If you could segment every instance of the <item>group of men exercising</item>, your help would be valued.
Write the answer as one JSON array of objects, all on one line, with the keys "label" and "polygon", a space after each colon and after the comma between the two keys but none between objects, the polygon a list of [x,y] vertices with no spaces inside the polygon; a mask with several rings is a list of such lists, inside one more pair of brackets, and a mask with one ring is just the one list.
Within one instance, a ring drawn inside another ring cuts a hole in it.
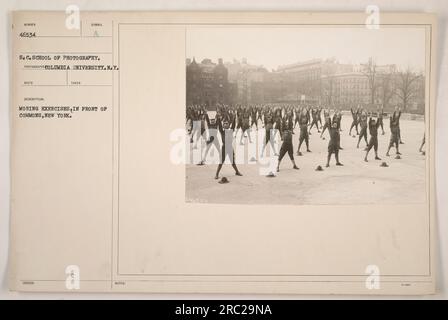
[{"label": "group of men exercising", "polygon": [[[251,144],[251,132],[254,126],[258,132],[260,121],[265,131],[261,152],[262,158],[268,144],[270,144],[273,152],[278,158],[277,172],[284,157],[287,153],[295,169],[299,169],[295,162],[294,156],[293,137],[295,128],[299,125],[299,141],[296,154],[302,157],[301,148],[304,141],[306,146],[306,152],[310,152],[309,137],[312,128],[316,128],[321,139],[325,139],[324,132],[328,130],[329,138],[326,168],[330,165],[331,156],[334,154],[337,166],[343,166],[339,159],[339,151],[342,150],[340,140],[342,113],[340,109],[331,110],[323,107],[284,105],[259,105],[245,107],[241,105],[234,106],[218,105],[215,118],[211,120],[204,106],[187,106],[186,114],[188,129],[190,136],[190,141],[197,149],[197,143],[207,130],[206,148],[199,165],[203,165],[210,149],[213,145],[220,153],[220,161],[216,172],[215,179],[219,179],[219,174],[223,165],[228,157],[236,175],[242,176],[236,165],[233,144],[234,139],[241,129],[240,144],[244,145],[243,138],[248,138]],[[351,109],[352,121],[349,132],[350,137],[354,128],[358,136],[357,149],[364,138],[366,144],[364,161],[368,162],[368,155],[373,147],[375,154],[375,160],[381,160],[378,155],[378,131],[380,127],[384,136],[383,109],[378,107],[376,112],[368,111],[359,106]],[[397,106],[390,116],[390,141],[386,155],[389,156],[390,148],[395,147],[397,155],[401,155],[398,145],[403,144],[400,132],[400,124],[401,110]],[[276,151],[274,141],[278,131],[282,142],[279,152]],[[424,137],[420,150],[423,154]],[[221,144],[219,143],[218,132],[221,138]],[[369,141],[367,130],[371,133]],[[324,121],[322,124],[322,112]]]}]

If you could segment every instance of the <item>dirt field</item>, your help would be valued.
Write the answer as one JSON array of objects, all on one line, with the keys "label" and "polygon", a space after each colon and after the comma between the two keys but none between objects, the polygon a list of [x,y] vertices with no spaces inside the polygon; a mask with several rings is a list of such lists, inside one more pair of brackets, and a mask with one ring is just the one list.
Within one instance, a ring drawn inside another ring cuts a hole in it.
[{"label": "dirt field", "polygon": [[[274,177],[267,177],[268,167],[265,163],[271,159],[273,168],[276,166],[276,157],[261,159],[262,161],[247,161],[243,164],[238,164],[242,177],[235,176],[231,165],[224,165],[219,177],[227,177],[230,183],[220,184],[214,178],[217,166],[218,152],[209,153],[205,166],[199,166],[192,164],[186,165],[186,200],[190,202],[198,202],[240,204],[294,204],[298,205],[315,204],[362,204],[373,203],[396,204],[419,203],[425,202],[425,157],[418,150],[424,133],[424,122],[420,120],[400,120],[402,138],[405,144],[400,145],[401,159],[395,159],[395,149],[391,148],[391,157],[385,157],[390,137],[389,120],[384,119],[386,135],[382,135],[379,129],[379,156],[382,160],[374,160],[373,149],[369,155],[369,162],[363,162],[365,142],[361,141],[359,150],[356,146],[358,137],[349,136],[348,132],[351,121],[351,116],[344,116],[342,122],[341,145],[344,149],[340,151],[340,161],[345,165],[341,167],[335,166],[334,156],[329,168],[325,168],[328,142],[328,132],[324,135],[326,139],[322,140],[314,127],[310,139],[311,154],[306,152],[305,144],[301,149],[303,156],[294,156],[301,170],[293,170],[291,162],[287,154],[282,161],[279,173]],[[293,143],[295,152],[298,145],[299,133],[296,127]],[[255,127],[251,134],[253,143],[257,143]],[[318,164],[322,166],[325,171],[314,171]],[[379,167],[384,160],[390,167]],[[191,150],[198,155],[201,147]],[[240,133],[235,141],[240,142]],[[280,141],[277,147],[279,151]],[[352,135],[357,133],[353,130]]]}]

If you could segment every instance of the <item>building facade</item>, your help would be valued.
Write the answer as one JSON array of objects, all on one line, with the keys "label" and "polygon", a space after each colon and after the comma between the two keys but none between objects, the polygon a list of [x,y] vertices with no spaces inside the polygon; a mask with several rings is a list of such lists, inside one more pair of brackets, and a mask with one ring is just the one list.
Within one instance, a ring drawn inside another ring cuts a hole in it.
[{"label": "building facade", "polygon": [[186,101],[188,105],[202,105],[210,109],[214,109],[217,104],[228,104],[233,102],[230,97],[232,93],[228,81],[228,70],[224,65],[222,59],[219,59],[218,64],[214,63],[209,59],[205,59],[198,63],[193,57],[193,60],[187,59],[186,64]]},{"label": "building facade", "polygon": [[287,65],[279,66],[276,71],[277,75],[281,77],[285,90],[283,100],[288,101],[295,101],[299,100],[305,103],[320,104],[325,103],[325,93],[328,93],[335,88],[325,86],[330,83],[324,83],[322,80],[326,77],[331,77],[336,74],[350,72],[353,70],[353,66],[348,64],[341,64],[333,58],[330,59],[316,59]]},{"label": "building facade", "polygon": [[236,84],[237,92],[235,98],[236,103],[245,105],[254,103],[260,100],[257,95],[258,93],[256,89],[257,85],[265,82],[265,78],[269,73],[267,69],[262,66],[249,64],[245,58],[240,61],[235,59],[230,63],[224,63],[229,72],[229,82]]},{"label": "building facade", "polygon": [[[220,58],[216,64],[209,59],[205,59],[198,63],[194,60],[187,60],[187,103],[204,105],[212,109],[218,104],[237,104],[248,105],[277,103],[323,105],[334,107],[348,108],[359,105],[372,109],[383,104],[385,110],[390,110],[397,105],[403,107],[403,95],[407,96],[404,109],[416,113],[423,113],[425,100],[425,81],[423,76],[415,78],[406,94],[400,93],[403,86],[403,74],[398,71],[395,65],[377,65],[369,69],[368,65],[341,64],[335,59],[317,59],[281,66],[271,72],[262,66],[250,64],[244,58],[240,61],[236,60],[224,63]],[[417,76],[413,73],[411,77]]]}]

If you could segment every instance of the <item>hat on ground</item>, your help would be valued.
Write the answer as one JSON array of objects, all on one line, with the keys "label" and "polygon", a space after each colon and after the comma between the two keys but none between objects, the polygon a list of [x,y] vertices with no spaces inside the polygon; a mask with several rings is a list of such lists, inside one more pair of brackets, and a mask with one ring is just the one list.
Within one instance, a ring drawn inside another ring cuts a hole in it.
[{"label": "hat on ground", "polygon": [[386,162],[382,162],[380,166],[381,167],[388,167],[388,164]]},{"label": "hat on ground", "polygon": [[222,184],[229,183],[229,181],[226,177],[222,177],[220,181],[218,183]]},{"label": "hat on ground", "polygon": [[401,156],[400,155],[396,155],[395,159],[401,159]]},{"label": "hat on ground", "polygon": [[319,164],[315,170],[316,171],[323,171],[322,165],[321,167]]}]

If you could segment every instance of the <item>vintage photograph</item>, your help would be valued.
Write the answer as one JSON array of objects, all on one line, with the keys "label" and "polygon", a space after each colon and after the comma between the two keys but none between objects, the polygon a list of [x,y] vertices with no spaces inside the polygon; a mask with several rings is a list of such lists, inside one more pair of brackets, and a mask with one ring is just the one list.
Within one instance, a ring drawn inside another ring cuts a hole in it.
[{"label": "vintage photograph", "polygon": [[[7,13],[9,76],[5,118],[10,126],[10,151],[6,161],[9,177],[5,190],[5,231],[3,287],[11,298],[56,292],[67,295],[144,293],[149,294],[236,296],[308,298],[385,296],[441,298],[446,291],[445,255],[447,211],[443,205],[443,164],[444,142],[445,96],[448,42],[440,37],[447,34],[442,14],[429,13],[428,5],[411,7],[356,3],[341,10],[314,11],[313,6],[266,7],[264,11],[250,11],[250,6],[230,11],[190,6],[188,10],[109,11],[67,10],[21,10]],[[173,315],[192,315],[186,305],[168,312]],[[209,317],[221,311],[211,306]],[[69,28],[78,18],[79,28]]]},{"label": "vintage photograph", "polygon": [[186,169],[186,201],[204,203],[308,205],[323,204],[397,204],[422,203],[426,202],[425,181],[425,130],[426,54],[425,50],[426,30],[424,26],[381,26],[377,29],[370,29],[365,26],[226,26],[192,27],[186,30],[186,126],[188,150]]}]

